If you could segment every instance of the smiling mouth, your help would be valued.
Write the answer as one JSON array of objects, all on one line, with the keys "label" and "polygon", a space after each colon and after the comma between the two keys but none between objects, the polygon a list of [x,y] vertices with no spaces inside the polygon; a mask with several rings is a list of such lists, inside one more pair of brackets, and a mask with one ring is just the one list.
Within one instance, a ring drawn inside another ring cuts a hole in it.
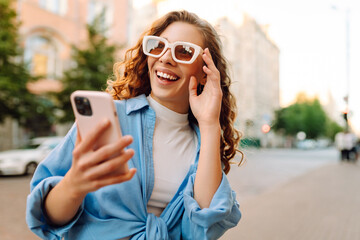
[{"label": "smiling mouth", "polygon": [[175,81],[179,79],[179,77],[175,75],[173,75],[159,71],[156,71],[156,73],[157,77],[161,80],[170,81]]}]

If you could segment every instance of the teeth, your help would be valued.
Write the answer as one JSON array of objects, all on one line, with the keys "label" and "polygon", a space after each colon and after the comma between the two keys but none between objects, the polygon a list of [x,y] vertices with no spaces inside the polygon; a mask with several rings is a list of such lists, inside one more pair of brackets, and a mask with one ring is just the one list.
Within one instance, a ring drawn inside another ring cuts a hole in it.
[{"label": "teeth", "polygon": [[160,77],[165,78],[171,80],[175,80],[178,79],[174,76],[170,75],[169,74],[158,71],[157,72],[157,76]]}]

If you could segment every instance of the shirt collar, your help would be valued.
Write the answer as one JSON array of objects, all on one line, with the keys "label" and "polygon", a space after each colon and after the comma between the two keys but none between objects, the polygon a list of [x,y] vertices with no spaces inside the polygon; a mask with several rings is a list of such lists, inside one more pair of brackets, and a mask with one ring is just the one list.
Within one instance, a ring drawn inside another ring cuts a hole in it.
[{"label": "shirt collar", "polygon": [[146,98],[145,94],[141,94],[141,95],[131,98],[126,101],[126,114],[128,115],[134,111],[137,111],[145,107],[149,106],[149,104]]}]

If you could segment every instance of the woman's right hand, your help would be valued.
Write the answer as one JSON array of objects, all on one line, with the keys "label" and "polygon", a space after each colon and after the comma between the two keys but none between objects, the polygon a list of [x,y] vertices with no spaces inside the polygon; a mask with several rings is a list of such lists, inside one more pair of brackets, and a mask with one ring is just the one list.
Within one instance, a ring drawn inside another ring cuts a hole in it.
[{"label": "woman's right hand", "polygon": [[[87,193],[98,190],[100,188],[109,185],[124,182],[130,180],[134,175],[137,169],[132,169],[124,168],[126,163],[134,154],[133,149],[125,149],[132,141],[132,136],[127,136],[121,137],[118,141],[94,150],[94,144],[104,131],[111,125],[108,120],[101,123],[82,140],[78,132],[73,155],[73,161],[70,169],[63,178],[47,195],[45,201],[45,208],[47,216],[53,225],[61,226],[69,222],[76,214]],[[126,169],[125,173],[122,169]]]},{"label": "woman's right hand", "polygon": [[130,180],[134,175],[137,169],[128,169],[125,165],[131,158],[134,154],[133,149],[125,149],[133,140],[131,136],[123,136],[116,142],[106,145],[94,150],[94,145],[101,135],[110,125],[110,120],[104,120],[82,140],[78,130],[75,146],[73,153],[73,161],[70,169],[63,179],[73,197],[84,198],[87,193],[95,191],[102,187],[123,182]]}]

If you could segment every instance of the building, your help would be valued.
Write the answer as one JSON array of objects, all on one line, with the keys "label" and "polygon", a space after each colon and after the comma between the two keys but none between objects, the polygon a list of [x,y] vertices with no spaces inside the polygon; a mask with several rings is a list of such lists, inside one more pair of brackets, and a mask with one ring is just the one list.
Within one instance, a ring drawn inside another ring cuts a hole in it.
[{"label": "building", "polygon": [[[129,16],[130,0],[19,0],[14,2],[14,8],[16,8],[18,19],[21,23],[19,31],[22,46],[24,49],[24,57],[26,62],[29,63],[29,70],[33,76],[46,76],[36,82],[28,85],[29,90],[37,94],[41,94],[45,92],[55,92],[61,90],[61,85],[59,80],[63,74],[72,64],[71,60],[72,46],[82,47],[87,41],[87,33],[86,24],[91,23],[97,15],[104,11],[103,27],[107,29],[106,34],[110,43],[122,44],[127,43],[129,36]],[[4,150],[22,145],[27,136],[25,130],[20,128],[16,122],[10,119],[6,119],[5,123],[0,126],[0,150]],[[67,131],[68,127],[60,128],[55,129],[59,135],[63,135]]]},{"label": "building", "polygon": [[33,92],[38,93],[45,91],[58,91],[61,86],[57,80],[62,77],[63,72],[71,66],[71,50],[72,46],[80,46],[86,42],[87,38],[86,24],[91,23],[97,15],[104,11],[105,13],[104,26],[108,29],[106,33],[110,43],[126,43],[128,36],[127,30],[128,12],[128,0],[19,0],[17,3],[17,9],[18,17],[21,22],[20,33],[25,50],[24,55],[25,60],[30,63],[30,69],[31,74],[35,75],[47,76],[29,87]]},{"label": "building", "polygon": [[242,22],[240,25],[233,23],[229,19],[223,18],[218,21],[217,28],[223,39],[224,51],[232,69],[231,73],[233,82],[232,91],[236,98],[238,109],[238,114],[237,125],[246,138],[250,138],[256,140],[260,140],[262,146],[269,146],[274,145],[276,140],[275,136],[272,132],[266,133],[274,118],[274,111],[280,108],[279,97],[279,49],[268,35],[266,26],[261,26],[252,18],[244,13]]}]

